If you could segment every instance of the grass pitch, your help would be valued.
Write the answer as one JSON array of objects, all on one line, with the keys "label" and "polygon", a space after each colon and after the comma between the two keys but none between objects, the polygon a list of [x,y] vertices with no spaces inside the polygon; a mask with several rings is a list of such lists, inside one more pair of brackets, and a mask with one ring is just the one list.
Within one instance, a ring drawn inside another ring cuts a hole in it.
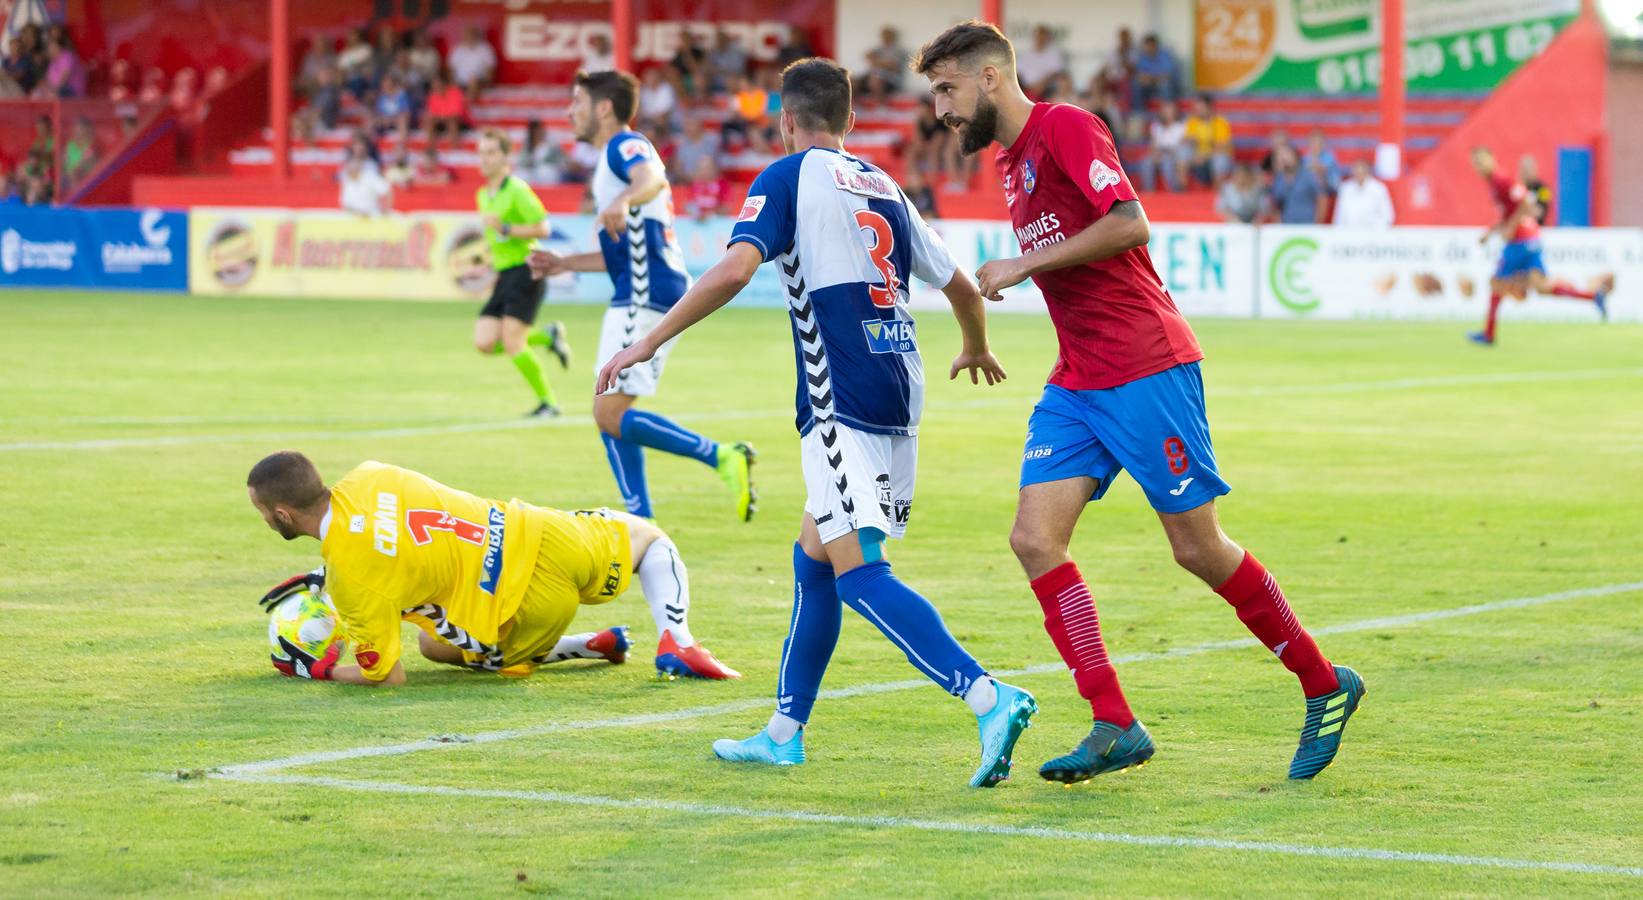
[{"label": "grass pitch", "polygon": [[[332,478],[365,458],[396,462],[481,494],[573,507],[618,503],[587,409],[599,309],[558,306],[580,352],[571,373],[551,373],[570,416],[550,425],[518,421],[532,401],[511,365],[468,349],[472,306],[51,293],[0,297],[0,613],[6,625],[0,813],[0,893],[200,895],[774,895],[1634,894],[1642,890],[1643,727],[1643,329],[1508,324],[1498,349],[1470,347],[1459,324],[1198,322],[1218,461],[1235,491],[1220,503],[1226,528],[1273,570],[1330,657],[1360,669],[1370,690],[1335,766],[1310,785],[1283,780],[1303,710],[1295,681],[1259,648],[1212,646],[1247,637],[1229,607],[1173,564],[1157,522],[1127,479],[1085,515],[1074,548],[1102,614],[1128,695],[1161,747],[1151,767],[1069,790],[1037,780],[1035,767],[1082,736],[1089,717],[1064,670],[1014,675],[1043,706],[1018,748],[1016,778],[992,792],[965,788],[977,749],[972,716],[934,686],[876,687],[919,677],[871,627],[850,613],[824,689],[871,689],[818,703],[805,766],[784,772],[735,767],[711,759],[712,739],[750,734],[765,720],[790,602],[789,554],[801,507],[789,332],[780,311],[729,309],[684,338],[653,407],[715,437],[756,443],[762,514],[743,526],[713,474],[696,463],[649,455],[657,512],[691,566],[694,632],[746,678],[733,684],[653,681],[653,629],[638,595],[587,611],[577,625],[631,624],[641,640],[630,665],[565,664],[513,682],[406,659],[411,684],[385,692],[284,680],[269,668],[257,595],[283,576],[314,565],[316,543],[278,541],[245,500],[244,473],[261,454],[286,445],[306,450]],[[926,312],[920,325],[931,381],[911,537],[891,549],[900,576],[937,602],[958,637],[992,670],[1018,670],[1057,661],[1006,541],[1026,418],[1055,350],[1043,318],[995,317],[992,340],[1013,378],[996,389],[940,381],[958,339],[949,319]],[[225,778],[254,761],[435,738],[424,750],[264,769],[255,783]]]}]

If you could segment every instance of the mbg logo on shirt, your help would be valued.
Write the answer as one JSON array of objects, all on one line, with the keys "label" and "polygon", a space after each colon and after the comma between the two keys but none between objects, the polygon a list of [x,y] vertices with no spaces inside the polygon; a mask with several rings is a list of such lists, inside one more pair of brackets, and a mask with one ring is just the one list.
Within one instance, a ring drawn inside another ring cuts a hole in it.
[{"label": "mbg logo on shirt", "polygon": [[756,220],[759,216],[767,201],[767,195],[750,195],[746,199],[736,221],[743,222]]},{"label": "mbg logo on shirt", "polygon": [[632,138],[622,142],[617,148],[623,160],[648,157],[648,149],[644,141],[636,138]]},{"label": "mbg logo on shirt", "polygon": [[503,550],[505,513],[501,508],[493,507],[489,510],[488,527],[488,537],[479,585],[480,589],[494,596],[499,582],[503,561]]},{"label": "mbg logo on shirt", "polygon": [[1106,188],[1118,185],[1121,179],[1118,173],[1098,159],[1091,161],[1088,176],[1092,189],[1098,192]]},{"label": "mbg logo on shirt", "polygon": [[906,353],[917,352],[915,328],[914,322],[899,320],[866,320],[862,322],[870,351],[875,354]]}]

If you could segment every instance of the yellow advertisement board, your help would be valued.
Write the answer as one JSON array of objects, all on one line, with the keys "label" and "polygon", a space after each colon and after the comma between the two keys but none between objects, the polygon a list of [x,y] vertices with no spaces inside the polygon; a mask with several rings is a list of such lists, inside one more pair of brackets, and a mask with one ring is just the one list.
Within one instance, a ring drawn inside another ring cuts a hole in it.
[{"label": "yellow advertisement board", "polygon": [[369,299],[412,299],[443,300],[486,297],[494,281],[487,245],[477,216],[435,213],[369,218],[343,213],[279,210],[197,209],[190,214],[190,291],[197,294]]}]

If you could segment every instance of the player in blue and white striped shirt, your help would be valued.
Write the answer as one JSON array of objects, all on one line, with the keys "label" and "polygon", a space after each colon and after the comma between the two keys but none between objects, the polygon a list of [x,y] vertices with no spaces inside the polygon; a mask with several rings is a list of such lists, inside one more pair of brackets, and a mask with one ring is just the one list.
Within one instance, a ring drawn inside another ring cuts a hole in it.
[{"label": "player in blue and white striped shirt", "polygon": [[776,261],[788,297],[798,375],[796,405],[808,499],[794,553],[794,608],[779,675],[776,711],[766,728],[745,741],[719,740],[713,750],[724,759],[790,766],[804,762],[803,729],[840,631],[842,601],[878,627],[924,675],[967,703],[978,717],[983,755],[970,785],[987,788],[1008,777],[1012,748],[1037,706],[1030,693],[992,679],[951,635],[933,604],[897,580],[884,556],[884,540],[904,534],[912,502],[924,378],[914,322],[907,309],[907,277],[942,286],[964,334],[964,348],[952,365],[950,378],[965,370],[994,384],[1005,375],[988,348],[982,297],[889,175],[844,151],[843,138],[853,123],[849,72],[830,60],[808,58],[783,71],[781,129],[789,155],[767,167],[753,183],[724,256],[643,339],[611,360],[599,374],[599,390],[615,383],[621,370],[646,360],[675,336],[733,299],[763,262]]},{"label": "player in blue and white striped shirt", "polygon": [[[532,270],[548,276],[563,271],[605,271],[612,279],[615,291],[603,324],[596,368],[646,335],[691,285],[674,232],[671,191],[657,152],[647,138],[630,128],[637,104],[637,80],[625,71],[579,72],[568,113],[576,137],[603,148],[591,185],[598,216],[600,251],[562,257],[540,250],[531,255]],[[596,396],[592,415],[602,434],[611,468],[630,512],[648,518],[653,516],[642,450],[647,447],[694,459],[714,468],[737,496],[737,516],[746,522],[756,510],[756,495],[749,474],[755,451],[745,443],[721,444],[656,413],[634,408],[636,399],[654,395],[673,342],[662,344],[646,364],[625,369],[609,392]]]}]

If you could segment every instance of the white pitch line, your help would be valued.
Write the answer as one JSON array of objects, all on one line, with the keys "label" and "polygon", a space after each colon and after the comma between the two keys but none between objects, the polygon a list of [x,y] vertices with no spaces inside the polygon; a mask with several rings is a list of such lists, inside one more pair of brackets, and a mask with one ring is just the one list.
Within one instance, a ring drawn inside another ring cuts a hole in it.
[{"label": "white pitch line", "polygon": [[[245,775],[274,772],[301,766],[374,757],[392,756],[540,736],[557,732],[652,725],[771,708],[773,700],[765,697],[676,710],[546,724],[528,728],[491,731],[464,736],[458,741],[425,740],[315,752],[220,767],[224,774]],[[1643,581],[1615,584],[1402,615],[1363,620],[1311,630],[1314,635],[1331,635],[1395,627],[1580,599],[1643,591]],[[1186,657],[1214,651],[1258,647],[1260,642],[1248,638],[1203,643],[1166,650],[1116,656],[1112,662],[1122,664]],[[817,699],[837,699],[923,688],[931,683],[925,679],[907,679],[819,691]],[[1006,678],[1067,671],[1061,662],[991,672],[996,677]]]},{"label": "white pitch line", "polygon": [[390,794],[449,796],[626,810],[643,810],[713,817],[792,822],[806,824],[1045,839],[1172,849],[1232,851],[1353,861],[1382,862],[1643,878],[1643,867],[1338,846],[1328,846],[1201,837],[1073,830],[1046,826],[1025,826],[891,816],[858,816],[798,810],[762,809],[731,805],[642,798],[622,798],[543,791],[462,788],[446,786],[285,775],[226,774],[213,776],[238,782],[301,785]]},{"label": "white pitch line", "polygon": [[[545,422],[534,419],[515,419],[373,429],[202,435],[167,435],[126,438],[24,441],[0,444],[0,452],[61,451],[92,451],[231,443],[269,443],[342,439],[415,437],[572,426],[585,427],[593,423],[590,415],[572,415]],[[1421,377],[1325,384],[1216,389],[1209,392],[1211,400],[1219,398],[1410,390],[1426,388],[1643,376],[1643,368],[1604,368],[1596,369]],[[788,416],[791,408],[758,410],[730,410],[674,415],[679,421],[720,421]],[[945,403],[930,412],[1015,406],[1026,409],[1035,401],[1032,397],[1009,396]]]}]

